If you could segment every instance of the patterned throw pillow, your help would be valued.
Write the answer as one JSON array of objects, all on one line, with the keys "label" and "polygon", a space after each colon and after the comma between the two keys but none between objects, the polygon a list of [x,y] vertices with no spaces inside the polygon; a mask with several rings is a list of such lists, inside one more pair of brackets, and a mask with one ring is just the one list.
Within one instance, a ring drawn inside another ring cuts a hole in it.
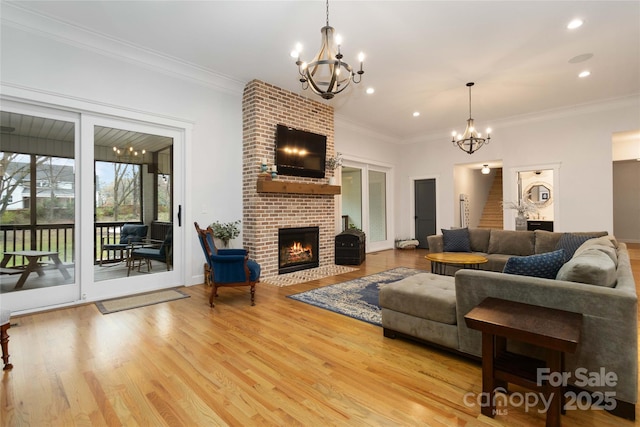
[{"label": "patterned throw pillow", "polygon": [[590,239],[596,237],[589,235],[581,235],[569,233],[563,233],[558,242],[555,249],[557,250],[564,249],[565,253],[565,262],[572,258],[576,250],[585,242]]},{"label": "patterned throw pillow", "polygon": [[557,251],[540,254],[520,257],[516,256],[508,259],[502,273],[544,278],[555,279],[558,272],[564,263],[565,253],[563,249]]},{"label": "patterned throw pillow", "polygon": [[441,229],[443,236],[443,252],[471,252],[470,243],[469,233],[468,228],[461,228],[459,229],[453,229],[451,230]]}]

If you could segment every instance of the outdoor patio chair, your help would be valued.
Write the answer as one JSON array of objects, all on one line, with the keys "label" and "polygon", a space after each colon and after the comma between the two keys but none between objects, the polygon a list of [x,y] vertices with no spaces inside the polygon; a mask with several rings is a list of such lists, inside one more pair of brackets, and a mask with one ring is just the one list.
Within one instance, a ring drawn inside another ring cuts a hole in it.
[{"label": "outdoor patio chair", "polygon": [[120,252],[120,258],[116,261],[123,261],[126,257],[125,252],[130,244],[134,243],[138,243],[143,241],[147,235],[148,229],[148,225],[138,224],[124,224],[121,229],[119,243],[105,243],[107,238],[103,237],[101,243],[100,260],[99,265],[102,266],[103,262],[103,255],[105,251],[109,251]]},{"label": "outdoor patio chair", "polygon": [[138,270],[139,272],[143,261],[147,266],[147,272],[151,272],[151,261],[153,260],[166,263],[167,271],[170,271],[172,262],[172,228],[169,228],[163,241],[148,239],[138,243],[132,244],[128,251],[129,252],[127,276],[129,276],[132,269],[135,268],[135,262],[138,261]]}]

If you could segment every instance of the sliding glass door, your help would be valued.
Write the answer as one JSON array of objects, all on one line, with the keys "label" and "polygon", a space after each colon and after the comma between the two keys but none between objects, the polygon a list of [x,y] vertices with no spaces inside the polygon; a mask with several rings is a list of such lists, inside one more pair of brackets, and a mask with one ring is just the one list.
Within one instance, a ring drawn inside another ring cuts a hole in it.
[{"label": "sliding glass door", "polygon": [[0,269],[0,292],[3,306],[13,311],[28,310],[71,302],[79,298],[77,275],[78,252],[77,239],[78,207],[77,142],[79,134],[79,116],[41,108],[23,106],[6,102],[0,114],[0,251],[2,255]]},{"label": "sliding glass door", "polygon": [[180,141],[180,135],[176,131],[162,127],[96,117],[84,117],[83,124],[91,123],[93,131],[89,136],[93,142],[93,213],[94,233],[92,237],[95,256],[93,262],[93,283],[85,289],[92,298],[104,298],[179,285],[181,264],[174,261],[174,254],[181,253],[180,247],[182,227],[181,206],[174,197],[175,181],[174,163],[178,154],[176,141]]},{"label": "sliding glass door", "polygon": [[343,223],[348,227],[361,229],[365,232],[367,252],[393,248],[393,239],[390,230],[392,212],[389,205],[390,195],[390,168],[375,165],[352,162],[345,160],[341,175],[342,193],[341,204]]},{"label": "sliding glass door", "polygon": [[31,311],[85,300],[92,301],[176,286],[183,284],[183,227],[184,183],[181,179],[185,133],[184,129],[79,112],[73,113],[14,101],[2,100],[0,140],[0,295],[2,306],[14,312]]}]

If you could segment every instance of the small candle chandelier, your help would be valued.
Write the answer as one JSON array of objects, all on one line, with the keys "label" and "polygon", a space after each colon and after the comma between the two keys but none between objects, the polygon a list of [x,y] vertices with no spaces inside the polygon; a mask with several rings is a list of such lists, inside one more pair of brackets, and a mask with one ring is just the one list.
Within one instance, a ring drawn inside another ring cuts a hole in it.
[{"label": "small candle chandelier", "polygon": [[140,150],[135,149],[131,146],[126,147],[120,147],[114,146],[112,148],[117,160],[129,163],[137,163],[141,162],[144,157],[146,153],[145,149]]},{"label": "small candle chandelier", "polygon": [[467,121],[467,126],[463,134],[460,134],[455,131],[452,132],[452,143],[468,154],[472,154],[490,141],[491,137],[490,133],[491,129],[487,127],[487,137],[483,138],[481,133],[477,132],[474,126],[474,120],[471,115],[471,88],[475,83],[470,82],[465,85],[469,88],[469,118]]},{"label": "small candle chandelier", "polygon": [[340,50],[341,44],[341,39],[339,35],[334,35],[334,28],[329,25],[329,4],[326,0],[326,25],[321,28],[322,42],[320,50],[310,63],[304,62],[299,58],[302,47],[299,43],[295,50],[291,52],[291,56],[295,58],[298,69],[303,90],[310,88],[315,93],[328,100],[347,88],[352,80],[357,85],[360,81],[363,73],[364,53],[359,53],[360,70],[354,72],[350,65],[342,60],[343,56]]}]

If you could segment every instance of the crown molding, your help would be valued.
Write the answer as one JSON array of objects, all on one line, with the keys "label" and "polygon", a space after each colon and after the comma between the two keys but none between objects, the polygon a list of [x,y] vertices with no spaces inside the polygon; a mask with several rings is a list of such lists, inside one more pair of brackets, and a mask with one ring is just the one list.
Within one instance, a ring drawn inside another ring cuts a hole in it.
[{"label": "crown molding", "polygon": [[133,64],[180,79],[185,80],[223,92],[234,95],[241,95],[246,82],[224,75],[164,54],[75,25],[41,14],[13,2],[9,3],[3,1],[1,6],[2,10],[0,21],[3,26],[8,26],[76,47]]},{"label": "crown molding", "polygon": [[[503,129],[516,126],[529,124],[554,119],[558,119],[624,108],[633,108],[640,109],[640,93],[635,93],[629,95],[592,102],[568,106],[499,119],[491,119],[493,129]],[[439,141],[450,139],[450,132],[446,130],[434,132],[417,136],[399,141],[403,144],[409,144]]]}]

